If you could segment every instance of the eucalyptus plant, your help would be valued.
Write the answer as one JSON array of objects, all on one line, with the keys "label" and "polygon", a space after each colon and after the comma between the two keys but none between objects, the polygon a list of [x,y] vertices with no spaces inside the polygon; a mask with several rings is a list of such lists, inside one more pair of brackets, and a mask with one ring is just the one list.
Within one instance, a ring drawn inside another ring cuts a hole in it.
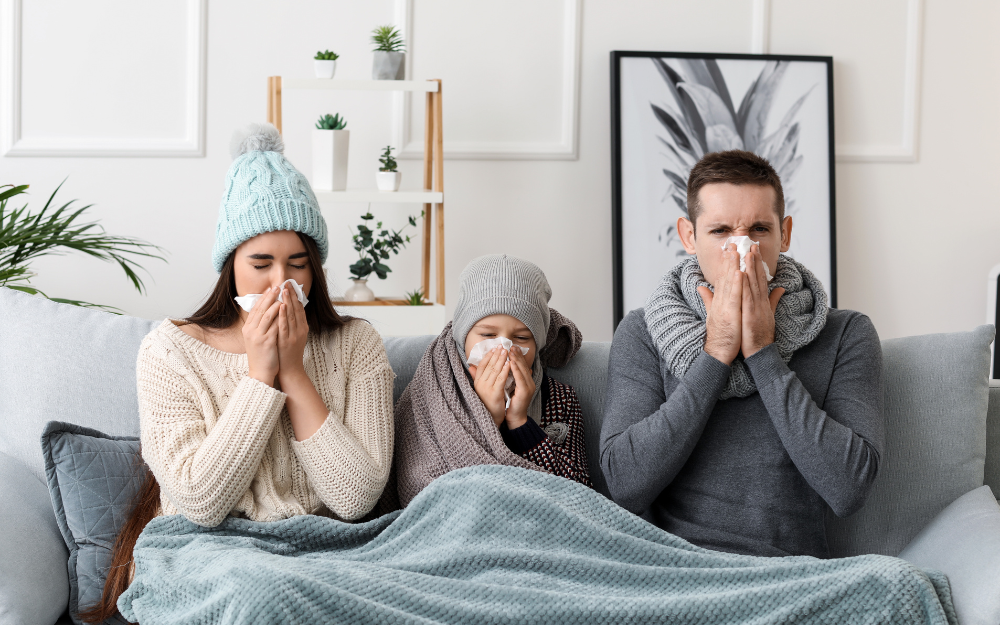
[{"label": "eucalyptus plant", "polygon": [[324,116],[320,116],[315,126],[317,129],[328,130],[341,130],[345,128],[347,123],[345,118],[342,118],[338,113],[334,115],[327,114]]},{"label": "eucalyptus plant", "polygon": [[[367,224],[375,217],[369,212],[361,216],[362,222],[357,228],[358,232],[352,236],[354,248],[359,254],[359,260],[349,267],[352,278],[360,280],[367,278],[370,274],[375,273],[379,279],[385,279],[392,270],[381,261],[390,259],[390,252],[395,255],[411,241],[410,237],[400,234],[407,226],[397,230],[391,230],[383,228],[383,222],[378,221],[374,230]],[[416,216],[408,216],[408,225],[416,227]],[[420,217],[424,216],[424,211],[420,211]]]},{"label": "eucalyptus plant", "polygon": [[38,294],[57,302],[101,309],[117,314],[118,308],[81,301],[51,297],[30,285],[30,279],[36,275],[28,269],[31,261],[44,255],[58,255],[72,249],[101,260],[118,264],[137,291],[145,294],[145,285],[136,270],[145,270],[135,259],[142,257],[165,260],[160,254],[162,248],[136,238],[109,235],[95,222],[81,223],[77,221],[93,204],[77,208],[70,206],[78,200],[72,200],[55,209],[53,201],[62,184],[53,192],[42,209],[36,213],[29,212],[27,205],[17,208],[7,207],[13,198],[26,192],[29,185],[0,185],[0,285],[34,295]]},{"label": "eucalyptus plant", "polygon": [[397,163],[395,159],[391,154],[391,153],[394,148],[391,146],[386,146],[382,154],[378,160],[382,163],[382,167],[378,168],[380,172],[397,172]]},{"label": "eucalyptus plant", "polygon": [[405,48],[402,36],[392,25],[378,26],[372,31],[371,42],[376,45],[374,51],[397,52],[403,52]]},{"label": "eucalyptus plant", "polygon": [[325,52],[318,51],[313,59],[317,60],[336,60],[340,57],[338,54],[327,49]]}]

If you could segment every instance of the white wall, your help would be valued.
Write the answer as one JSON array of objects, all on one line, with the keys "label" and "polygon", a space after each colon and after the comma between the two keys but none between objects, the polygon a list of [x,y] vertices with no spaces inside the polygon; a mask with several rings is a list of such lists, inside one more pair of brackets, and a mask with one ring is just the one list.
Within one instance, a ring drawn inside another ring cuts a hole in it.
[{"label": "white wall", "polygon": [[[447,290],[453,306],[459,272],[471,257],[502,250],[538,262],[554,287],[553,306],[575,319],[589,340],[609,340],[612,334],[610,208],[609,51],[617,49],[688,51],[752,52],[755,10],[770,7],[764,43],[772,54],[830,54],[835,58],[837,144],[847,159],[837,165],[838,304],[870,314],[883,337],[969,329],[985,320],[986,272],[1000,260],[998,121],[998,4],[989,1],[899,0],[821,2],[817,0],[581,0],[577,160],[446,160]],[[96,204],[89,212],[112,233],[139,236],[169,250],[169,263],[150,263],[149,296],[137,295],[118,269],[76,255],[37,261],[35,285],[54,295],[112,304],[141,317],[181,316],[191,312],[215,282],[209,256],[228,157],[228,138],[236,125],[264,118],[267,75],[308,76],[316,48],[339,51],[338,78],[366,78],[370,73],[369,29],[396,19],[395,0],[303,2],[209,0],[207,4],[204,157],[83,157],[5,156],[0,160],[0,183],[30,184],[35,208],[67,176],[61,197]],[[82,10],[70,0],[0,0],[3,20],[21,6],[22,142],[64,150],[91,147],[197,151],[197,107],[191,108],[196,29],[198,0],[143,4],[93,0]],[[562,81],[566,74],[564,12],[570,0],[512,0],[502,3],[413,0],[410,39],[414,77],[445,79],[445,137],[453,151],[552,152],[565,143]],[[338,111],[347,116],[352,134],[349,186],[370,186],[378,149],[393,140],[392,95],[296,92],[284,97],[284,127],[290,160],[309,174],[308,130],[318,114]],[[366,206],[325,208],[331,235],[330,271],[335,290],[344,290],[351,253],[347,230]],[[400,294],[419,283],[419,244],[397,259],[391,279],[374,287],[381,294]],[[392,225],[400,225],[416,207],[383,205],[372,207]],[[420,162],[403,160],[404,186],[417,186]],[[918,90],[907,92],[907,61],[918,59]],[[922,29],[908,31],[908,14],[923,7]],[[420,141],[421,102],[413,106],[413,140]],[[8,106],[13,95],[4,81],[0,98]],[[915,123],[907,126],[907,104],[916,112]]]}]

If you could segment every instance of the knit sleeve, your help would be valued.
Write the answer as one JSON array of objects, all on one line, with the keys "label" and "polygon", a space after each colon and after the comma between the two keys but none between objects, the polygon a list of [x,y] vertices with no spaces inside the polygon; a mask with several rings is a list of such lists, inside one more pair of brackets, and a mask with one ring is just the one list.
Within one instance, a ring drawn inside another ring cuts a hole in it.
[{"label": "knit sleeve", "polygon": [[592,487],[586,455],[582,409],[574,389],[568,386],[547,378],[549,395],[548,407],[542,421],[547,426],[553,423],[561,423],[569,427],[563,443],[556,445],[547,435],[537,444],[520,455],[554,474]]},{"label": "knit sleeve", "polygon": [[388,479],[393,447],[393,374],[379,334],[366,323],[357,321],[346,327],[342,344],[346,381],[344,415],[339,415],[331,411],[323,425],[308,440],[292,441],[294,452],[304,468],[312,486],[325,505],[341,519],[358,520],[371,510],[377,502]]},{"label": "knit sleeve", "polygon": [[209,394],[196,386],[200,381],[197,373],[190,370],[182,357],[167,347],[146,339],[140,350],[137,363],[137,380],[140,416],[142,456],[158,482],[162,492],[180,513],[196,524],[211,527],[221,523],[246,492],[256,473],[270,436],[284,406],[285,394],[246,375],[240,379],[214,426],[208,431],[202,407]]}]

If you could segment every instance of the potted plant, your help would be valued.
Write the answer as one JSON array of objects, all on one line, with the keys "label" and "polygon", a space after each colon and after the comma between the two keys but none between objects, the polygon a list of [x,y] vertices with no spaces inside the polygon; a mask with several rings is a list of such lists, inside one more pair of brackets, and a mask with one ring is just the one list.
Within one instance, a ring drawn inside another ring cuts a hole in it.
[{"label": "potted plant", "polygon": [[137,272],[144,269],[137,261],[143,258],[165,260],[160,254],[163,250],[157,246],[136,238],[107,234],[98,223],[77,220],[93,205],[73,206],[74,199],[58,207],[54,202],[61,183],[38,212],[29,212],[27,205],[12,206],[16,196],[27,193],[29,185],[0,185],[0,286],[47,298],[55,302],[99,309],[116,314],[121,312],[118,308],[83,301],[51,297],[29,283],[36,274],[30,270],[30,263],[41,257],[62,254],[69,250],[78,251],[100,260],[117,264],[140,294],[145,294],[145,284]]},{"label": "potted plant", "polygon": [[397,164],[391,152],[394,148],[387,145],[379,159],[382,165],[376,174],[376,180],[379,191],[386,192],[394,192],[399,189],[401,178],[401,172],[397,172]]},{"label": "potted plant", "polygon": [[404,295],[408,305],[414,305],[416,306],[425,305],[425,298],[422,289],[418,288],[411,292],[408,292]]},{"label": "potted plant", "polygon": [[337,113],[336,115],[327,114],[319,118],[313,131],[313,176],[312,185],[314,189],[330,191],[341,191],[346,189],[350,131],[345,130],[346,120]]},{"label": "potted plant", "polygon": [[[376,297],[366,283],[369,276],[374,272],[379,279],[385,279],[391,270],[383,261],[390,258],[389,252],[396,254],[410,242],[410,237],[401,235],[406,226],[396,231],[385,230],[381,221],[377,222],[375,230],[368,227],[368,222],[375,217],[369,212],[360,217],[363,221],[357,228],[358,232],[352,236],[354,248],[359,254],[359,260],[349,267],[351,278],[354,283],[345,293],[345,300],[350,301],[373,301]],[[416,216],[408,216],[408,225],[416,227]],[[424,215],[422,210],[420,216]]]},{"label": "potted plant", "polygon": [[339,55],[329,50],[317,52],[314,58],[314,69],[317,78],[325,78],[330,79],[334,76],[336,68],[336,61],[339,57]]},{"label": "potted plant", "polygon": [[371,42],[375,44],[372,77],[376,80],[403,80],[405,76],[405,65],[404,42],[400,33],[391,25],[376,27],[372,32]]}]

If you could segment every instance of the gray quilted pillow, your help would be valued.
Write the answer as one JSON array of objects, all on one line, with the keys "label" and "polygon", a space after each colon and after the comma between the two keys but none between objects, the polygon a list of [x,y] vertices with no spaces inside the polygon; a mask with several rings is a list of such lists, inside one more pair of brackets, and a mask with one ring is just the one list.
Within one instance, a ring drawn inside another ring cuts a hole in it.
[{"label": "gray quilted pillow", "polygon": [[58,526],[69,550],[68,571],[70,584],[69,611],[75,623],[81,623],[74,617],[80,608],[90,607],[100,600],[115,538],[131,510],[131,505],[142,484],[143,471],[139,454],[139,440],[134,437],[109,436],[92,429],[72,424],[53,421],[46,425],[41,440],[50,495]]}]

